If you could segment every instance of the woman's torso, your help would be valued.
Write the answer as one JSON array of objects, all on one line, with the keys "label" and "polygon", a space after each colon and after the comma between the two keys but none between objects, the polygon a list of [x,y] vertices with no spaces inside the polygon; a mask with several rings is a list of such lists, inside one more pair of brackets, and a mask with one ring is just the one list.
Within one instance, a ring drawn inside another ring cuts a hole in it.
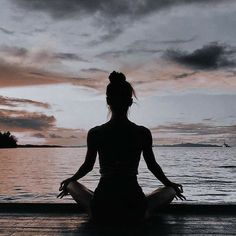
[{"label": "woman's torso", "polygon": [[138,167],[142,150],[143,148],[145,128],[128,121],[122,123],[110,122],[100,126],[95,127],[96,133],[96,138],[97,148],[99,156],[100,172],[102,176],[106,176],[110,175],[114,176],[137,175],[138,171]]},{"label": "woman's torso", "polygon": [[142,218],[145,212],[146,206],[146,199],[144,194],[137,181],[138,166],[139,164],[141,154],[145,140],[145,128],[137,125],[129,121],[122,123],[109,122],[103,125],[94,128],[96,139],[96,143],[99,156],[99,160],[101,177],[100,181],[96,189],[92,203],[92,211],[96,218],[114,218],[120,217],[124,218],[124,215],[129,218]]}]

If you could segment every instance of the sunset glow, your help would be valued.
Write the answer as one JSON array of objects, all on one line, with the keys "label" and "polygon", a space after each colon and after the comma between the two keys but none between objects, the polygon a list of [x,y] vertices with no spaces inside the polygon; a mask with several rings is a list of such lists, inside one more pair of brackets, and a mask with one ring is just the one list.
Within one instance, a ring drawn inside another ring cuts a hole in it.
[{"label": "sunset glow", "polygon": [[8,130],[17,136],[20,144],[32,143],[37,144],[82,145],[86,142],[86,133],[91,128],[107,121],[109,117],[105,96],[105,91],[109,74],[114,70],[123,72],[134,87],[138,97],[130,111],[130,118],[135,122],[146,126],[152,130],[155,144],[166,144],[186,142],[221,144],[225,141],[232,146],[236,145],[236,46],[235,16],[236,6],[235,1],[212,1],[208,0],[194,1],[164,1],[160,0],[134,1],[74,1],[62,0],[58,1],[26,0],[1,0],[0,21],[0,131]]}]

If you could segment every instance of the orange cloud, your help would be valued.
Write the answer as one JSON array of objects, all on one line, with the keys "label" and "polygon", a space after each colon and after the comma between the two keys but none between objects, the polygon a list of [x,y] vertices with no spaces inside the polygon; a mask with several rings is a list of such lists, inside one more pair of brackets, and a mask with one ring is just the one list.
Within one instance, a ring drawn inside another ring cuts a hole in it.
[{"label": "orange cloud", "polygon": [[83,77],[77,76],[66,75],[61,73],[50,72],[40,69],[33,67],[25,67],[14,64],[9,64],[4,62],[0,60],[0,87],[13,87],[22,86],[43,85],[50,84],[69,83],[75,85],[87,87],[94,88],[99,90],[104,89],[105,83],[107,83],[106,77],[108,77],[108,73],[105,77],[104,73],[98,73],[94,75],[94,73],[88,74],[82,73]]},{"label": "orange cloud", "polygon": [[29,104],[35,106],[46,108],[48,108],[51,106],[47,103],[46,103],[35,101],[28,99],[21,99],[17,98],[7,97],[0,96],[0,105],[2,105],[12,107],[16,107],[20,104],[24,104],[22,105]]}]

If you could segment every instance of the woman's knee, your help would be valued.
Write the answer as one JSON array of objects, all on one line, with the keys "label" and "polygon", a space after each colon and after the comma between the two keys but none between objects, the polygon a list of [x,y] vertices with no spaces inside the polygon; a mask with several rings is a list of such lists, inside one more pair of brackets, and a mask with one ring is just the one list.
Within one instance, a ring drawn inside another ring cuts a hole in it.
[{"label": "woman's knee", "polygon": [[160,198],[165,201],[167,200],[168,201],[172,201],[174,198],[176,194],[176,190],[175,192],[174,188],[168,186],[164,186],[166,187],[163,187],[157,190],[160,190],[157,192],[157,196],[158,194]]},{"label": "woman's knee", "polygon": [[174,188],[172,187],[166,186],[168,187],[164,187],[163,189],[163,193],[162,197],[163,195],[163,199],[165,203],[165,204],[169,204],[174,198],[176,194],[176,192]]},{"label": "woman's knee", "polygon": [[168,195],[175,196],[176,194],[176,192],[174,188],[172,187],[166,186],[168,187],[164,187],[165,189],[166,192],[167,190]]},{"label": "woman's knee", "polygon": [[176,192],[173,187],[165,186],[163,187],[161,187],[157,189],[150,194],[148,194],[152,196],[153,195],[161,194],[174,195],[175,197]]},{"label": "woman's knee", "polygon": [[66,190],[70,193],[70,192],[74,191],[74,190],[78,184],[78,182],[77,181],[73,181],[71,182],[66,186]]}]

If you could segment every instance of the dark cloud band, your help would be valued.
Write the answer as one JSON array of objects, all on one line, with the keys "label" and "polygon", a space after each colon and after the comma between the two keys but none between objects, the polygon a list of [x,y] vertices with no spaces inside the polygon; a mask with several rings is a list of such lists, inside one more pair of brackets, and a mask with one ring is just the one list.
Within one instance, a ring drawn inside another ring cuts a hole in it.
[{"label": "dark cloud band", "polygon": [[101,43],[105,41],[110,41],[123,32],[124,28],[127,28],[127,24],[132,22],[137,21],[144,17],[152,14],[159,11],[177,6],[193,4],[212,4],[216,5],[221,3],[232,2],[233,0],[222,1],[222,0],[150,0],[139,1],[133,0],[94,0],[92,1],[80,0],[16,0],[10,0],[19,6],[24,9],[32,11],[40,11],[49,14],[53,19],[57,20],[61,20],[73,18],[79,18],[87,16],[91,16],[96,19],[96,24],[101,27],[105,27],[107,31],[98,41],[93,42],[93,44]]},{"label": "dark cloud band", "polygon": [[26,9],[32,10],[43,11],[49,13],[52,17],[61,19],[64,18],[69,18],[73,16],[82,16],[86,14],[98,14],[102,16],[114,18],[115,17],[124,16],[128,16],[132,18],[137,18],[159,10],[174,6],[186,4],[215,4],[224,2],[232,2],[232,0],[223,1],[221,0],[163,0],[148,0],[144,1],[128,0],[119,0],[121,1],[113,0],[94,0],[92,1],[76,0],[27,0],[11,0],[16,4]]},{"label": "dark cloud band", "polygon": [[203,123],[185,123],[177,122],[179,123],[174,123],[167,125],[161,125],[152,129],[153,132],[162,133],[170,133],[181,134],[198,136],[199,135],[226,135],[236,136],[236,125],[222,126],[216,126]]},{"label": "dark cloud band", "polygon": [[39,130],[49,129],[47,128],[53,127],[56,120],[54,116],[49,116],[39,113],[37,113],[33,112],[33,113],[22,111],[15,111],[11,110],[1,109],[0,112],[0,127],[3,129],[9,129],[15,131]]},{"label": "dark cloud band", "polygon": [[6,34],[10,35],[14,34],[14,31],[9,30],[3,27],[0,27],[0,31],[1,31]]},{"label": "dark cloud band", "polygon": [[211,43],[207,45],[206,45],[201,48],[189,53],[190,52],[186,52],[179,50],[174,50],[170,49],[165,52],[164,57],[178,63],[192,68],[203,69],[217,69],[225,67],[231,67],[235,66],[236,62],[234,56],[235,52],[236,54],[236,49],[231,47],[228,45],[221,44],[217,43]]}]

